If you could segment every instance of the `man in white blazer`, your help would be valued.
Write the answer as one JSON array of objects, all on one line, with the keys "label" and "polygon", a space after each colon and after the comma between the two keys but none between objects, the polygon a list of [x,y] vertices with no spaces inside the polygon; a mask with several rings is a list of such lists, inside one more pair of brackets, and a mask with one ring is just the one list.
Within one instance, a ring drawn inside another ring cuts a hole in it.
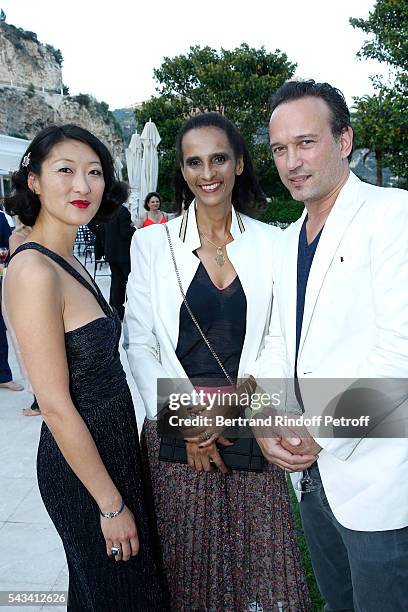
[{"label": "man in white blazer", "polygon": [[[408,193],[402,190],[379,188],[362,182],[348,169],[353,137],[348,109],[342,93],[326,83],[292,81],[283,85],[273,97],[270,130],[271,147],[280,177],[294,199],[305,203],[305,210],[300,219],[283,232],[275,261],[274,306],[270,331],[258,364],[257,378],[294,377],[297,394],[306,416],[315,410],[304,391],[311,378],[354,379],[403,379],[408,377]],[[302,495],[300,507],[305,534],[318,584],[329,612],[402,612],[408,610],[408,441],[402,425],[400,438],[276,438],[258,440],[268,460],[291,472],[307,469],[320,489]],[[403,392],[397,402],[408,408]]]}]

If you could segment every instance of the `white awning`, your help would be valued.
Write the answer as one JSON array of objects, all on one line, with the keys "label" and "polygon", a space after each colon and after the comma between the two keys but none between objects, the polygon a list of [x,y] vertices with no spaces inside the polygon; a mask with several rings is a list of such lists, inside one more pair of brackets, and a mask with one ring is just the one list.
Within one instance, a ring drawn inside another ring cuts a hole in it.
[{"label": "white awning", "polygon": [[18,169],[20,161],[30,142],[29,140],[22,139],[0,134],[0,175],[6,176]]}]

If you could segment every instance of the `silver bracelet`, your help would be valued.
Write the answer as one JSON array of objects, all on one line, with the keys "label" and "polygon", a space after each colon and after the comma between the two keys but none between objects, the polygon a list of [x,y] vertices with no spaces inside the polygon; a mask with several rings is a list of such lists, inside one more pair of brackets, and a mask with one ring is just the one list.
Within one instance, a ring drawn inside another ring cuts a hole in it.
[{"label": "silver bracelet", "polygon": [[99,507],[100,514],[102,517],[109,518],[113,518],[119,515],[123,510],[125,506],[123,499],[122,498],[122,503],[119,509],[120,510],[108,512],[102,512]]}]

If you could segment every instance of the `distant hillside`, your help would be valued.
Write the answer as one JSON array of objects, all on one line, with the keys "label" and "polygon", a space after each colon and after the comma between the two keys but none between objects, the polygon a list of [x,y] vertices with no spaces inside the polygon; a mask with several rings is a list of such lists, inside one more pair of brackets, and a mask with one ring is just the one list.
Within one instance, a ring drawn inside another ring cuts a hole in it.
[{"label": "distant hillside", "polygon": [[134,110],[131,108],[122,108],[111,111],[113,115],[119,124],[122,130],[123,136],[126,146],[129,144],[132,134],[137,130],[137,124],[134,115]]},{"label": "distant hillside", "polygon": [[[352,160],[350,166],[353,172],[364,181],[376,185],[376,162],[374,153],[370,153],[364,161],[365,149],[357,149],[353,154]],[[399,179],[387,168],[383,168],[383,178],[384,186],[395,187],[399,185]]]}]

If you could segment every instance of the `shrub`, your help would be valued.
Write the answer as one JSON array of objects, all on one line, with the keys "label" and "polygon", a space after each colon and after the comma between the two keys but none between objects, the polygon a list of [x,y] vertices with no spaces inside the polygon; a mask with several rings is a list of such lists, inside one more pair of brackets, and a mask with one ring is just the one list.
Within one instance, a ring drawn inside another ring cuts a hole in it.
[{"label": "shrub", "polygon": [[72,100],[76,102],[81,106],[83,106],[89,109],[91,105],[91,99],[89,95],[80,93],[72,98]]},{"label": "shrub", "polygon": [[27,87],[25,92],[28,97],[30,98],[34,97],[35,93],[35,88],[33,84],[34,83],[30,83]]},{"label": "shrub", "polygon": [[269,223],[272,222],[277,222],[287,224],[293,223],[295,221],[300,217],[304,208],[304,204],[293,200],[286,200],[282,198],[274,197],[269,199],[267,208],[259,215],[259,220]]}]

